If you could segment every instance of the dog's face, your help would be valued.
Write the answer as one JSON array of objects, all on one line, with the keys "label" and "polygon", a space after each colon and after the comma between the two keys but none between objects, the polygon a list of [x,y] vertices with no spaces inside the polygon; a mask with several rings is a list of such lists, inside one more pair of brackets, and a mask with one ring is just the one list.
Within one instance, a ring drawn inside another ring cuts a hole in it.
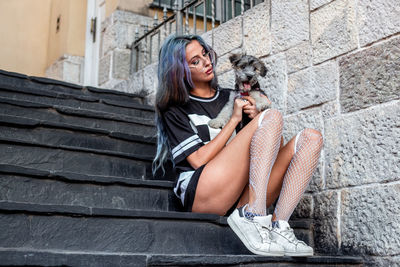
[{"label": "dog's face", "polygon": [[249,55],[241,54],[234,54],[229,57],[229,59],[235,72],[236,82],[236,86],[238,86],[238,89],[245,92],[250,91],[256,84],[258,87],[258,77],[259,75],[263,77],[265,76],[267,72],[265,64],[257,58],[253,56]]}]

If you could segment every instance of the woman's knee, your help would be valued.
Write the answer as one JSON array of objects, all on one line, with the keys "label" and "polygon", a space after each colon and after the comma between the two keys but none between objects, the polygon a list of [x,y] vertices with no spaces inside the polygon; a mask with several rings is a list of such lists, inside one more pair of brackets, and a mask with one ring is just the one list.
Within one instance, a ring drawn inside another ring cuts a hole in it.
[{"label": "woman's knee", "polygon": [[275,109],[269,109],[265,111],[264,111],[260,114],[259,121],[259,125],[268,121],[268,122],[272,122],[275,125],[279,125],[281,128],[283,125],[283,116],[279,110]]},{"label": "woman's knee", "polygon": [[322,148],[323,142],[323,137],[320,131],[319,131],[315,129],[307,128],[302,131],[301,135],[309,144],[314,146],[318,148]]}]

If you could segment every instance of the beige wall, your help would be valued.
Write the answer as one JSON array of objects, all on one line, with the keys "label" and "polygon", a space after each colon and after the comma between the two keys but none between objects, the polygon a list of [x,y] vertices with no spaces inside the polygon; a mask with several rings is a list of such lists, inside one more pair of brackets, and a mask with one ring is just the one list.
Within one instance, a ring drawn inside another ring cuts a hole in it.
[{"label": "beige wall", "polygon": [[47,63],[48,29],[48,25],[50,17],[50,6],[51,0],[40,0],[41,4],[37,5],[37,1],[27,0],[0,0],[0,69],[25,73],[31,75],[43,75]]},{"label": "beige wall", "polygon": [[[85,45],[86,17],[86,1],[81,0],[0,0],[0,69],[28,74],[29,75],[44,76],[46,69],[64,54],[80,56],[84,56]],[[60,30],[56,33],[57,16],[61,17]]]},{"label": "beige wall", "polygon": [[[87,7],[86,1],[78,0],[52,0],[51,7],[51,15],[49,29],[49,33],[47,66],[49,66],[59,59],[63,54],[67,54],[77,56],[84,56],[85,52],[86,12]],[[57,18],[60,17],[60,27],[57,33]]]}]

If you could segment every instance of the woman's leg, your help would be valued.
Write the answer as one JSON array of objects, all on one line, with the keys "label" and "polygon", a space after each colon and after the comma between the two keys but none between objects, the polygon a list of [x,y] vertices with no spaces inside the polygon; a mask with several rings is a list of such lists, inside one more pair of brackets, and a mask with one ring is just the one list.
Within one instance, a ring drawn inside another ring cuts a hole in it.
[{"label": "woman's leg", "polygon": [[322,135],[319,131],[312,129],[305,129],[300,133],[296,147],[296,151],[285,175],[283,180],[283,184],[279,199],[275,209],[273,220],[279,220],[288,221],[290,217],[305,191],[317,166],[319,159],[323,143]]},{"label": "woman's leg", "polygon": [[[258,129],[259,114],[256,118],[251,121],[245,128],[241,130],[233,140],[213,159],[207,164],[200,176],[192,209],[193,212],[215,213],[222,215],[235,203],[242,193],[249,181],[250,151],[250,144],[253,137]],[[275,146],[281,139],[280,134],[282,122],[282,115],[276,110],[267,110],[260,124],[268,126],[262,131],[277,128],[278,134],[274,134],[271,142],[265,144],[266,147]],[[256,197],[253,196],[254,192],[250,192],[250,201],[255,201]],[[267,166],[263,172],[269,171]],[[270,160],[275,160],[273,155]]]}]

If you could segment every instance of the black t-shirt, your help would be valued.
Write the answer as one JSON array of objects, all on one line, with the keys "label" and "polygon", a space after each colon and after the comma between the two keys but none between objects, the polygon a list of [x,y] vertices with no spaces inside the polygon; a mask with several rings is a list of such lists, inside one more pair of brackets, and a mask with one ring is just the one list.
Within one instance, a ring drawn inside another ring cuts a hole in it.
[{"label": "black t-shirt", "polygon": [[173,161],[174,161],[178,176],[182,172],[194,170],[188,162],[186,158],[202,146],[206,144],[214,138],[222,129],[215,129],[208,126],[208,121],[216,117],[227,102],[231,91],[227,89],[218,89],[212,98],[206,98],[190,95],[189,100],[186,104],[179,106],[175,106],[169,107],[163,115],[166,130],[171,150]]}]

